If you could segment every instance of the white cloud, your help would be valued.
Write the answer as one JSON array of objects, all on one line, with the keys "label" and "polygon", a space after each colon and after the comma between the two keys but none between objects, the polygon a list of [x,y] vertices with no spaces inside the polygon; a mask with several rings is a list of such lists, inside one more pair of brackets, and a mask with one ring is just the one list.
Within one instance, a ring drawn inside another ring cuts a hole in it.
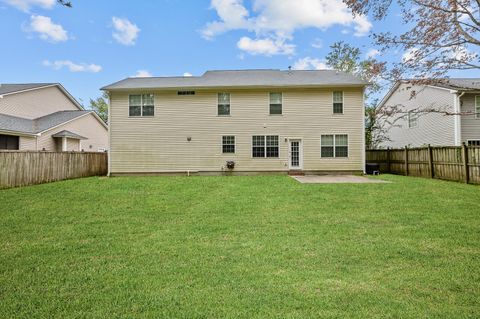
[{"label": "white cloud", "polygon": [[124,19],[116,17],[112,17],[113,26],[115,30],[112,34],[115,40],[121,44],[126,45],[134,45],[140,31],[140,28],[136,25],[128,20],[129,19]]},{"label": "white cloud", "polygon": [[202,31],[203,37],[210,39],[221,33],[231,30],[248,28],[248,19],[249,13],[247,9],[243,6],[243,0],[211,0],[211,8],[216,10],[217,14],[221,20],[208,23]]},{"label": "white cloud", "polygon": [[54,0],[3,0],[3,2],[7,4],[17,8],[18,9],[26,12],[30,11],[31,8],[37,6],[45,9],[49,9],[53,7],[56,3],[58,1]]},{"label": "white cloud", "polygon": [[293,69],[298,70],[315,70],[330,69],[325,63],[325,62],[319,59],[309,57],[305,57],[298,60],[294,63],[293,68]]},{"label": "white cloud", "polygon": [[354,16],[342,0],[253,0],[251,12],[245,7],[242,0],[211,0],[211,7],[218,13],[219,20],[208,23],[201,32],[204,38],[211,39],[218,35],[231,30],[244,30],[255,33],[257,40],[264,40],[268,38],[274,41],[291,41],[295,31],[308,28],[313,28],[324,30],[336,25],[353,28],[354,36],[364,36],[369,32],[372,26],[365,16]]},{"label": "white cloud", "polygon": [[285,41],[280,39],[275,40],[270,38],[260,39],[252,39],[248,37],[243,37],[238,41],[237,46],[238,48],[250,54],[255,55],[264,55],[269,56],[282,54],[285,55],[292,55],[295,51],[295,45],[285,43]]},{"label": "white cloud", "polygon": [[192,73],[187,72],[183,73],[183,76],[186,77],[191,77],[194,75],[190,74]]},{"label": "white cloud", "polygon": [[476,58],[477,54],[470,51],[465,47],[463,46],[455,46],[457,47],[450,48],[450,54],[451,58],[455,60],[460,62],[464,61],[468,61]]},{"label": "white cloud", "polygon": [[138,70],[136,74],[132,76],[135,77],[151,77],[153,76],[149,71],[145,70]]},{"label": "white cloud", "polygon": [[314,40],[311,45],[313,48],[320,49],[323,47],[323,41],[320,39],[318,38]]},{"label": "white cloud", "polygon": [[376,49],[372,49],[374,48],[370,49],[369,49],[365,55],[367,59],[374,58],[379,54],[380,54],[380,51]]},{"label": "white cloud", "polygon": [[411,63],[415,61],[419,55],[419,49],[415,48],[410,48],[403,53],[402,58],[402,62],[405,63]]},{"label": "white cloud", "polygon": [[98,65],[94,64],[81,63],[79,64],[73,62],[69,60],[60,60],[54,61],[52,62],[48,60],[44,60],[42,64],[45,66],[50,67],[56,70],[59,70],[65,67],[69,69],[69,71],[74,72],[84,72],[97,73],[101,71],[102,67]]},{"label": "white cloud", "polygon": [[30,18],[30,23],[26,29],[25,27],[25,31],[38,33],[40,38],[47,41],[54,42],[63,42],[68,40],[69,38],[67,31],[59,24],[53,23],[50,17],[43,16],[39,15],[32,15]]}]

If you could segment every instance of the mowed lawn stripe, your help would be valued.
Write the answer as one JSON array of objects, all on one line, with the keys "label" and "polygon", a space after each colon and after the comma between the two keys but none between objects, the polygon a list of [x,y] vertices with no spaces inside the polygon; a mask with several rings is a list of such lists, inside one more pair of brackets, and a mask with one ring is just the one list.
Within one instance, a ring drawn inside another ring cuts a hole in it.
[{"label": "mowed lawn stripe", "polygon": [[148,177],[88,178],[0,191],[0,317],[61,318],[71,317],[278,318],[383,318],[387,317],[416,318],[474,318],[479,316],[480,274],[480,187],[443,181],[385,175],[381,177],[392,182],[388,184],[301,184],[286,176],[222,177]]}]

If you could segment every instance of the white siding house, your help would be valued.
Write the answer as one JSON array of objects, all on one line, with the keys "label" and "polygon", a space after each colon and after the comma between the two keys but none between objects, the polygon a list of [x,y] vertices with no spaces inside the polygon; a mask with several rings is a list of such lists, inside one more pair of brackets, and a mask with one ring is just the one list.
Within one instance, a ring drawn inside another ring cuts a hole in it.
[{"label": "white siding house", "polygon": [[0,150],[62,151],[87,151],[92,152],[103,151],[108,148],[108,130],[106,125],[94,111],[86,110],[67,92],[63,86],[57,83],[31,83],[29,84],[0,84]]},{"label": "white siding house", "polygon": [[388,141],[382,143],[381,147],[401,148],[406,146],[417,147],[428,145],[437,146],[458,146],[464,143],[472,145],[480,145],[480,79],[444,79],[444,80],[428,82],[428,85],[407,81],[398,81],[378,105],[379,109],[395,109],[392,116],[384,126],[387,130]]},{"label": "white siding house", "polygon": [[[350,75],[333,71],[303,71],[250,70],[246,71],[210,71],[199,77],[147,78],[129,78],[103,88],[110,94],[110,157],[109,170],[112,175],[128,174],[185,173],[215,174],[229,172],[238,174],[261,173],[287,173],[291,171],[310,173],[333,172],[362,172],[364,168],[364,151],[363,90],[367,83]],[[232,170],[227,163],[231,161],[235,162]]]}]

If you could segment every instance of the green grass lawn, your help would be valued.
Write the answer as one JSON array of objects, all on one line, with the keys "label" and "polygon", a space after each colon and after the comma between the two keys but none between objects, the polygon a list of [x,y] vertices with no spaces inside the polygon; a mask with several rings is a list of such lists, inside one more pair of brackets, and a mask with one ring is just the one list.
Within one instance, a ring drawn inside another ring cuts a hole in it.
[{"label": "green grass lawn", "polygon": [[348,184],[326,185],[300,184],[287,176],[243,177],[157,177],[88,178],[0,191],[0,318],[136,317],[171,318],[478,318],[480,314],[480,187],[451,182],[386,175],[391,184]]}]

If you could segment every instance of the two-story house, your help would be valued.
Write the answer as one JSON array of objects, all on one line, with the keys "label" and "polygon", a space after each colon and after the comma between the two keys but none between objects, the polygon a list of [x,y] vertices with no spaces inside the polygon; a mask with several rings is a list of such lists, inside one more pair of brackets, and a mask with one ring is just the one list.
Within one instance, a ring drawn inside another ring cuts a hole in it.
[{"label": "two-story house", "polygon": [[315,71],[243,70],[239,71],[209,71],[198,77],[170,77],[128,78],[104,87],[110,97],[110,143],[109,172],[114,175],[129,174],[151,174],[160,173],[203,174],[229,172],[241,174],[270,172],[275,173],[325,173],[329,172],[361,173],[364,169],[364,112],[363,93],[367,83],[352,75],[331,70]]},{"label": "two-story house", "polygon": [[60,83],[35,83],[33,84],[0,84],[0,150],[63,151],[80,151],[93,152],[104,151],[108,149],[108,127],[93,110],[85,110]]},{"label": "two-story house", "polygon": [[429,144],[433,146],[459,146],[464,143],[468,145],[480,146],[480,78],[445,78],[447,79],[427,80],[421,82],[408,80],[398,81],[390,90],[378,105],[379,110],[389,110],[392,115],[384,117],[383,128],[386,132],[388,141],[382,143],[382,147],[402,148],[406,146],[413,147],[421,147]]}]

